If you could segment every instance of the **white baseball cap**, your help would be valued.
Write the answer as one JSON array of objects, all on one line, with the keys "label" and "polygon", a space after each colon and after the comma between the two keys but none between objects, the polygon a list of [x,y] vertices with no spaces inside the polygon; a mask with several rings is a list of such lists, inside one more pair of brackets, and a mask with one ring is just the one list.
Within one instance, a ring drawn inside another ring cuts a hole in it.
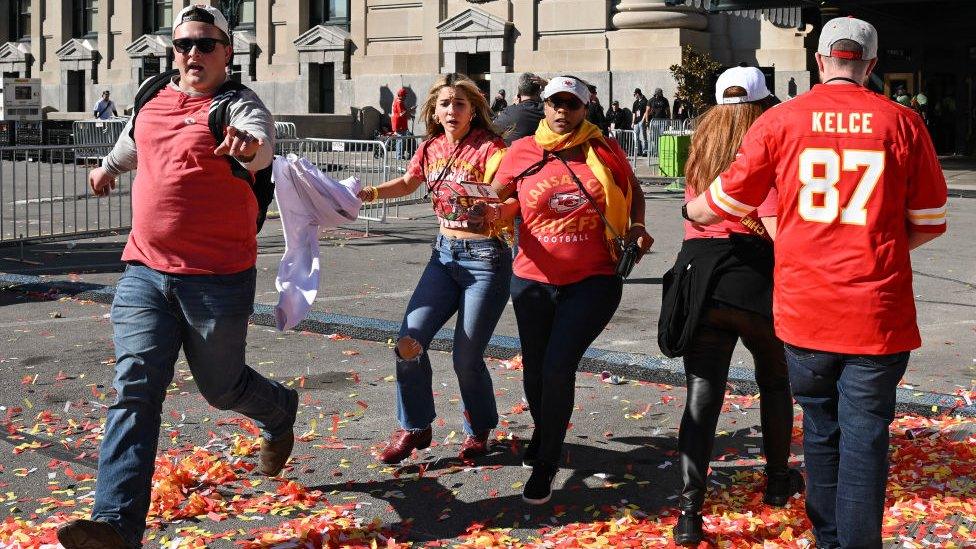
[{"label": "white baseball cap", "polygon": [[587,84],[578,78],[571,76],[559,76],[550,79],[542,92],[542,98],[547,99],[552,96],[559,93],[565,92],[573,94],[585,104],[589,103],[591,96]]},{"label": "white baseball cap", "polygon": [[[765,75],[756,67],[740,67],[736,66],[725,71],[717,79],[715,96],[717,104],[735,104],[759,101],[771,95],[766,85]],[[746,90],[746,95],[741,97],[723,97],[724,93],[729,87],[737,86]]]},{"label": "white baseball cap", "polygon": [[[821,56],[849,59],[871,60],[877,58],[878,44],[878,36],[875,27],[868,22],[851,17],[838,17],[827,22],[824,26],[819,37],[818,52]],[[862,52],[835,51],[831,48],[838,40],[851,40],[861,45]]]},{"label": "white baseball cap", "polygon": [[191,4],[180,11],[173,19],[173,30],[183,23],[191,21],[197,21],[214,25],[226,35],[230,37],[228,22],[222,13],[212,6],[203,4]]}]

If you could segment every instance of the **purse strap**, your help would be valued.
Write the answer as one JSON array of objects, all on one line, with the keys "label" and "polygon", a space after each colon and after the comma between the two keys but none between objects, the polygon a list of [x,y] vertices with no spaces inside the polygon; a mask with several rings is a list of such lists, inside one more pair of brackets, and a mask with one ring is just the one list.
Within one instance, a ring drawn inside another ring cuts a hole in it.
[{"label": "purse strap", "polygon": [[547,154],[551,154],[561,161],[569,173],[580,190],[593,208],[599,215],[606,227],[622,247],[624,241],[623,237],[614,229],[590,193],[586,189],[578,177],[569,166],[565,159],[556,154],[543,150],[544,159]]}]

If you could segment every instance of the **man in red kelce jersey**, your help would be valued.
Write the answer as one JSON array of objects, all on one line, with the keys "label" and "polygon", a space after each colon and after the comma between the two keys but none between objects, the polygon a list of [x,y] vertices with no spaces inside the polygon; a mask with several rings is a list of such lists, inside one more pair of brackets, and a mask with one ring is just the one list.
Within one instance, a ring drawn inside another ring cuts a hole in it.
[{"label": "man in red kelce jersey", "polygon": [[910,351],[921,345],[916,319],[909,251],[941,235],[946,229],[947,187],[930,138],[919,114],[863,87],[877,60],[878,38],[873,25],[851,17],[829,20],[821,34],[816,58],[822,82],[809,92],[766,112],[745,135],[738,159],[710,187],[682,209],[690,221],[705,224],[744,217],[762,203],[771,186],[777,187],[779,227],[775,245],[774,319],[777,334],[785,343],[792,390],[804,413],[804,453],[808,478],[806,508],[820,547],[881,547],[881,530],[888,463],[888,427],[893,419],[897,385],[907,366]]}]

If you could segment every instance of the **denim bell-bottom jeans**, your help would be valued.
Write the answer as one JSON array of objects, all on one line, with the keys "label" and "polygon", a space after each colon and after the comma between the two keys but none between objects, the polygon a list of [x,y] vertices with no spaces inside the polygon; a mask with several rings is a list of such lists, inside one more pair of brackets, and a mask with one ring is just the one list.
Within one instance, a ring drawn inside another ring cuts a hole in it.
[{"label": "denim bell-bottom jeans", "polygon": [[453,365],[459,383],[464,432],[474,434],[497,427],[498,417],[492,380],[484,359],[484,353],[507,302],[512,269],[511,252],[505,243],[497,239],[456,239],[438,234],[430,259],[409,302],[399,334],[400,337],[408,336],[419,342],[423,349],[420,355],[410,360],[396,359],[397,417],[402,429],[421,430],[430,426],[436,416],[432,385],[432,371],[427,349],[435,335],[453,315],[457,314],[452,351]]}]

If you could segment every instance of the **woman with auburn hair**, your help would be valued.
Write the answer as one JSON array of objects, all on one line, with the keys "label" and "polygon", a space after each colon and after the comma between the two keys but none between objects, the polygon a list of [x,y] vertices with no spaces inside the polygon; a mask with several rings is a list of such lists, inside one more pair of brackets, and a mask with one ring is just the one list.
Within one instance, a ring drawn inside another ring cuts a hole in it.
[{"label": "woman with auburn hair", "polygon": [[[706,494],[706,476],[713,449],[715,431],[723,403],[733,349],[740,338],[753,357],[760,396],[760,419],[766,463],[765,504],[783,507],[793,495],[803,490],[803,476],[788,467],[793,420],[793,407],[782,341],[775,336],[772,321],[773,248],[777,196],[774,188],[757,211],[738,222],[727,221],[709,226],[685,222],[685,238],[674,267],[666,276],[659,335],[662,351],[669,356],[683,356],[687,387],[687,399],[679,431],[678,445],[683,486],[679,498],[680,515],[673,532],[676,544],[696,545],[704,538],[701,512]],[[686,202],[706,190],[714,179],[733,162],[747,129],[776,101],[767,89],[763,73],[754,67],[736,67],[723,72],[716,85],[716,104],[701,117],[692,140],[686,171]],[[675,322],[673,313],[682,309],[685,316]],[[688,219],[684,206],[681,214]]]},{"label": "woman with auburn hair", "polygon": [[[523,359],[523,386],[535,428],[523,455],[523,466],[533,469],[523,489],[523,501],[540,505],[550,500],[552,483],[561,459],[562,447],[574,406],[575,374],[584,352],[609,323],[622,297],[622,278],[618,271],[618,255],[639,258],[653,242],[644,225],[645,207],[643,193],[617,141],[605,138],[599,128],[585,119],[590,96],[588,84],[573,76],[551,78],[543,92],[545,116],[533,134],[513,142],[497,173],[493,186],[507,201],[493,210],[505,220],[519,213],[523,219],[511,288]],[[628,253],[619,254],[617,240],[626,241]]]},{"label": "woman with auburn hair", "polygon": [[365,187],[359,195],[366,202],[406,196],[424,184],[440,226],[430,259],[408,304],[395,348],[398,426],[378,458],[389,465],[399,463],[417,449],[428,448],[432,439],[431,425],[435,417],[429,344],[446,322],[457,312],[453,346],[453,365],[459,381],[463,427],[467,435],[458,456],[466,461],[487,453],[490,431],[497,426],[498,417],[492,381],[484,360],[484,351],[508,300],[507,292],[511,275],[511,251],[491,224],[485,222],[485,204],[493,195],[489,183],[504,153],[505,144],[492,127],[489,106],[474,82],[463,75],[451,73],[440,77],[430,89],[419,113],[428,130],[427,140],[421,145],[402,176],[374,187]]}]

